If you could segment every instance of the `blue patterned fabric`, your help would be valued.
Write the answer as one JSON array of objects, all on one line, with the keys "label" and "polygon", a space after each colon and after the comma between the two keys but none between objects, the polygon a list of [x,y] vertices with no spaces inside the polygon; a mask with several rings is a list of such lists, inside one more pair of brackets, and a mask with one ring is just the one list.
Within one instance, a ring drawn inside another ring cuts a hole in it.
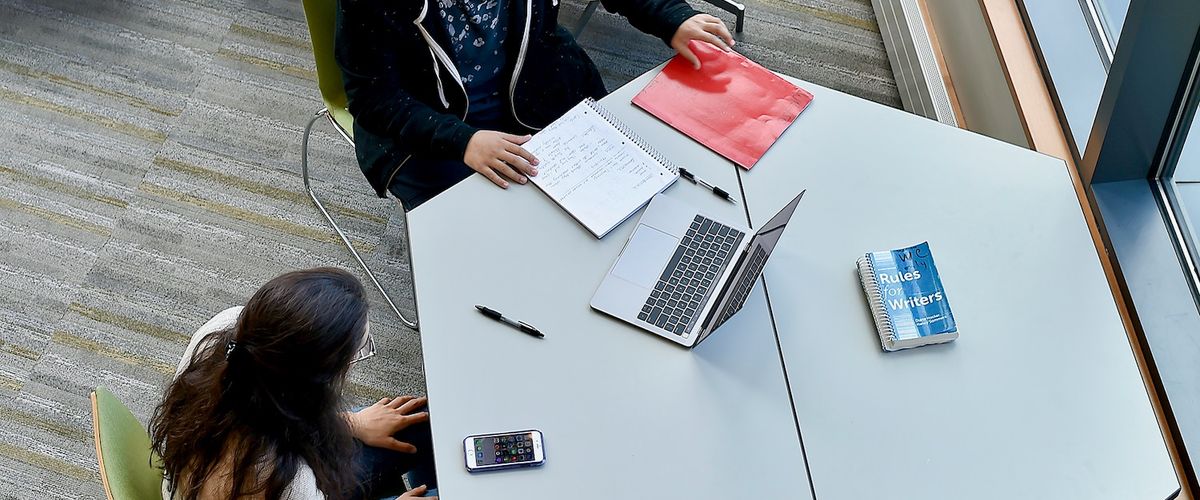
[{"label": "blue patterned fabric", "polygon": [[503,114],[503,102],[499,87],[500,73],[504,68],[506,60],[504,45],[508,33],[507,10],[507,0],[438,0],[440,16],[446,25],[452,50],[470,102],[467,120],[468,124],[477,120],[495,121]]}]

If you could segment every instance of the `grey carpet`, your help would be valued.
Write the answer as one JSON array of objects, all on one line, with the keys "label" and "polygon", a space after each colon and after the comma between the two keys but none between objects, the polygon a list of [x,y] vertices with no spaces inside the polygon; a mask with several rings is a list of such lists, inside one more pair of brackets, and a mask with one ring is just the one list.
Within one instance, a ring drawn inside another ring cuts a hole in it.
[{"label": "grey carpet", "polygon": [[[285,270],[322,265],[358,269],[302,192],[298,169],[300,136],[305,120],[320,106],[303,12],[297,0],[0,0],[0,297],[0,498],[102,498],[93,448],[88,394],[97,384],[110,388],[145,422],[191,332],[216,311],[241,302],[264,281]],[[752,0],[739,50],[770,68],[893,106],[899,102],[868,0]],[[351,150],[328,127],[320,126],[312,142],[316,184],[406,314],[413,314],[402,222],[393,202],[372,198],[353,164]],[[372,317],[379,355],[353,369],[349,398],[358,404],[386,395],[424,392],[418,334],[403,327],[375,296]],[[657,40],[634,31],[618,17],[600,11],[580,37],[612,89],[666,59],[671,52]],[[562,23],[572,26],[584,2],[569,0],[563,5]],[[732,17],[698,3],[729,21]]]}]

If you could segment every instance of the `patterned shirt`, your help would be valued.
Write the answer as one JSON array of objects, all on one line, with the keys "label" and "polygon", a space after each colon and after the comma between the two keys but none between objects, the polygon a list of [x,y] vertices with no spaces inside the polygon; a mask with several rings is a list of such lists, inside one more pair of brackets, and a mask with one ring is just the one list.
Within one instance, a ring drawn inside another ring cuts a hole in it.
[{"label": "patterned shirt", "polygon": [[470,102],[468,121],[479,123],[498,122],[503,113],[503,101],[499,89],[500,73],[506,64],[506,53],[504,45],[508,32],[508,18],[507,0],[438,0],[440,15],[447,28],[452,50]]}]

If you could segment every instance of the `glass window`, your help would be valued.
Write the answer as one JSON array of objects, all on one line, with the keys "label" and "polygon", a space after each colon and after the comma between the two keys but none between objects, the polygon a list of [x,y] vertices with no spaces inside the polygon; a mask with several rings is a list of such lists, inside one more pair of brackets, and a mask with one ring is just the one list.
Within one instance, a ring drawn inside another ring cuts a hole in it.
[{"label": "glass window", "polygon": [[[1095,0],[1023,0],[1024,10],[1041,54],[1049,80],[1080,157],[1085,150],[1107,76],[1108,60],[1100,54],[1094,34],[1095,24],[1093,15],[1085,9],[1085,3]],[[1126,0],[1108,0],[1117,2]]]},{"label": "glass window", "polygon": [[1031,26],[1060,106],[1079,155],[1085,151],[1100,98],[1131,0],[1024,0],[1023,6]]},{"label": "glass window", "polygon": [[1165,172],[1161,180],[1177,225],[1183,244],[1191,256],[1191,263],[1187,267],[1191,268],[1200,262],[1200,236],[1196,224],[1200,223],[1200,125],[1194,117],[1180,151],[1178,159],[1171,168]]},{"label": "glass window", "polygon": [[[1078,160],[1084,156],[1115,51],[1125,23],[1131,0],[1023,0],[1023,6],[1063,117],[1074,143]],[[1172,163],[1171,168],[1161,173],[1162,187],[1167,196],[1174,223],[1193,256],[1193,262],[1200,262],[1200,232],[1192,228],[1200,222],[1200,130],[1200,123],[1189,128],[1177,162]],[[1200,82],[1195,91],[1200,92]]]},{"label": "glass window", "polygon": [[1200,183],[1200,124],[1194,119],[1189,131],[1174,172],[1171,175],[1177,183]]},{"label": "glass window", "polygon": [[1095,2],[1098,10],[1106,29],[1109,39],[1113,41],[1114,48],[1121,32],[1129,6],[1130,0],[1090,0]]}]

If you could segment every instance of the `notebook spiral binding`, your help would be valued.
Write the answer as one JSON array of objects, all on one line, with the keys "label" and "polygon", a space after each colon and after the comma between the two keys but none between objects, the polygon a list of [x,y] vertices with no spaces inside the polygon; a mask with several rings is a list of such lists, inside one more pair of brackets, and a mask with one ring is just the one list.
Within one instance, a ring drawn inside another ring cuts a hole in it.
[{"label": "notebook spiral binding", "polygon": [[591,98],[587,98],[586,103],[588,107],[594,111],[623,135],[662,165],[678,176],[679,168],[639,136],[631,130],[622,122],[610,113],[607,109]]},{"label": "notebook spiral binding", "polygon": [[857,263],[860,281],[866,294],[881,343],[884,349],[889,349],[889,342],[895,342],[895,337],[891,322],[885,308],[881,291],[869,257],[864,256],[858,259]]}]

